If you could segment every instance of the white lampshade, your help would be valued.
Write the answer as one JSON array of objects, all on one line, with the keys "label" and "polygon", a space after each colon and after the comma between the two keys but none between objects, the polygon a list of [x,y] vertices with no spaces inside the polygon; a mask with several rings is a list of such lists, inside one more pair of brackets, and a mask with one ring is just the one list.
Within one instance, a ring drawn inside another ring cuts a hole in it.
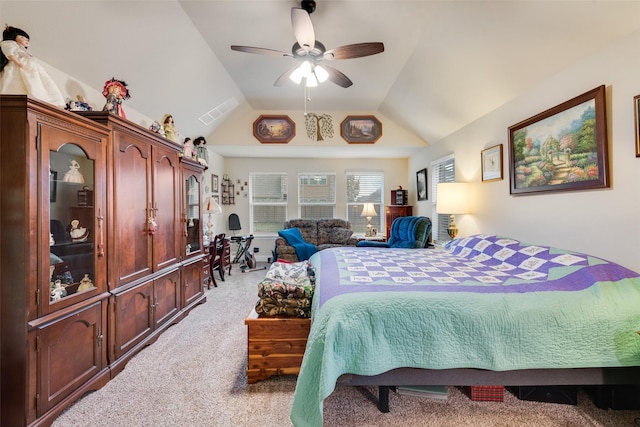
[{"label": "white lampshade", "polygon": [[204,207],[204,211],[207,213],[218,213],[222,212],[221,206],[215,201],[213,197],[208,197],[205,202]]},{"label": "white lampshade", "polygon": [[436,212],[440,214],[466,214],[470,213],[469,208],[469,194],[468,183],[458,182],[447,182],[445,183],[438,183],[436,193]]},{"label": "white lampshade", "polygon": [[436,191],[436,212],[439,214],[450,214],[450,220],[447,232],[452,239],[455,239],[458,233],[458,229],[455,223],[454,214],[469,214],[469,205],[468,201],[469,197],[468,183],[456,182],[448,182],[446,183],[438,183]]},{"label": "white lampshade", "polygon": [[319,65],[318,65],[314,67],[314,72],[319,83],[320,82],[321,83],[327,80],[329,76],[329,74],[326,70],[326,69]]},{"label": "white lampshade", "polygon": [[363,209],[361,215],[361,216],[366,217],[370,217],[377,216],[374,205],[373,203],[364,203]]},{"label": "white lampshade", "polygon": [[318,85],[318,81],[314,73],[309,73],[306,79],[306,87],[317,87]]}]

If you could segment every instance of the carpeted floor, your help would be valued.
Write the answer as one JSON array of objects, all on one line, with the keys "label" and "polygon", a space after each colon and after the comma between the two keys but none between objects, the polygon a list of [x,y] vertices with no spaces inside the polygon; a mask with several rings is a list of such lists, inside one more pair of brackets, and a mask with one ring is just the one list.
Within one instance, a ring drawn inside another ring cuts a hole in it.
[{"label": "carpeted floor", "polygon": [[[218,281],[219,287],[207,291],[207,303],[196,308],[180,323],[170,328],[152,345],[146,348],[131,360],[120,374],[100,390],[88,394],[63,413],[54,423],[53,427],[130,427],[151,427],[176,426],[203,427],[290,426],[289,414],[296,380],[294,376],[275,377],[252,385],[246,384],[246,327],[243,322],[256,301],[257,283],[264,277],[265,269],[242,274],[236,267],[226,282]],[[325,426],[429,426],[446,427],[573,426],[632,427],[640,411],[621,411],[601,410],[594,406],[585,393],[580,392],[577,406],[521,401],[505,390],[505,402],[473,402],[459,388],[451,387],[449,399],[445,401],[434,400],[391,393],[390,400],[391,413],[381,414],[360,390],[350,387],[339,387],[325,401]]]}]

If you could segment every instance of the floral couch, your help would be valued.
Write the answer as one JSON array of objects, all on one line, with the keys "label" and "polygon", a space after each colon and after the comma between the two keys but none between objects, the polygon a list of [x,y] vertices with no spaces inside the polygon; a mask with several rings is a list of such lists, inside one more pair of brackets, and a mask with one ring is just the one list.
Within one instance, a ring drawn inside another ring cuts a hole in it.
[{"label": "floral couch", "polygon": [[[299,229],[305,241],[314,245],[320,250],[332,247],[345,246],[356,246],[359,240],[353,237],[350,223],[346,220],[335,218],[329,219],[292,219],[284,223],[284,229],[295,228]],[[279,259],[294,262],[299,262],[295,248],[287,243],[283,237],[278,237],[275,242],[274,257],[274,261]]]}]

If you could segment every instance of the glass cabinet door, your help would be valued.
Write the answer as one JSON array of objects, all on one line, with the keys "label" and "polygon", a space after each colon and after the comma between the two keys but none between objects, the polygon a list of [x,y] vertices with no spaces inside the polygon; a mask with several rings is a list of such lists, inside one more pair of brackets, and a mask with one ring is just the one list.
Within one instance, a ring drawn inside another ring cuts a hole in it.
[{"label": "glass cabinet door", "polygon": [[102,220],[97,221],[95,193],[96,165],[80,146],[72,143],[62,144],[58,149],[49,151],[48,221],[49,235],[49,278],[47,297],[50,310],[57,309],[56,305],[67,306],[61,302],[67,300],[74,302],[87,296],[96,290],[96,252],[103,249],[103,230],[96,230],[96,226],[102,227]]},{"label": "glass cabinet door", "polygon": [[200,251],[201,233],[202,227],[200,223],[200,184],[197,178],[193,175],[189,175],[185,181],[185,196],[186,246],[186,255],[188,256],[193,253]]}]

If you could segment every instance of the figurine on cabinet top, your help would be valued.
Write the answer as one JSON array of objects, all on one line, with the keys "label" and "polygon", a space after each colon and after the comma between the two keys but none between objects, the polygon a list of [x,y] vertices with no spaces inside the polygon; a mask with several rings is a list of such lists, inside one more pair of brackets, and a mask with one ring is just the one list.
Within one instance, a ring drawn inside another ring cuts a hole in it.
[{"label": "figurine on cabinet top", "polygon": [[166,136],[165,133],[163,126],[158,122],[157,121],[153,121],[151,125],[149,127],[150,130],[164,137]]},{"label": "figurine on cabinet top", "polygon": [[65,109],[71,111],[93,111],[93,107],[80,95],[77,95],[77,100],[75,101],[68,97]]},{"label": "figurine on cabinet top", "polygon": [[184,141],[183,146],[183,157],[190,159],[193,159],[195,154],[195,148],[193,143],[190,138],[186,137]]},{"label": "figurine on cabinet top", "polygon": [[107,111],[126,119],[126,115],[122,107],[122,102],[125,100],[130,98],[130,92],[127,88],[127,84],[123,81],[112,78],[105,82],[102,93],[106,99],[106,103],[102,111]]},{"label": "figurine on cabinet top", "polygon": [[0,43],[0,94],[11,94],[28,95],[61,107],[65,106],[64,98],[56,84],[46,71],[27,50],[30,44],[30,37],[24,30],[6,25],[3,34],[3,39]]},{"label": "figurine on cabinet top", "polygon": [[165,137],[176,143],[179,143],[179,135],[175,127],[173,116],[170,114],[165,114],[162,119],[161,124],[163,128],[165,133]]},{"label": "figurine on cabinet top", "polygon": [[195,139],[194,144],[196,148],[196,155],[198,162],[205,166],[205,171],[208,167],[208,151],[206,147],[204,147],[206,141],[204,137],[201,136]]}]

